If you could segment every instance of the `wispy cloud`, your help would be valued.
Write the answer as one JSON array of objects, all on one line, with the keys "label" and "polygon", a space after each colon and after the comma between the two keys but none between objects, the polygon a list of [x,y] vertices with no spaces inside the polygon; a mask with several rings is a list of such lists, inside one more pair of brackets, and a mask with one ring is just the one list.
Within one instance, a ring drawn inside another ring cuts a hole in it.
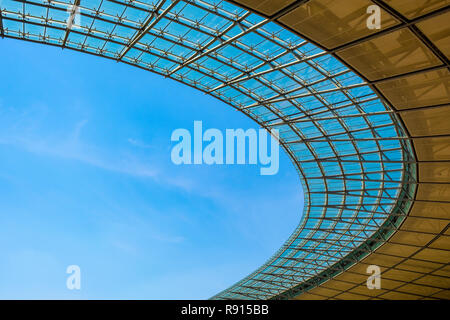
[{"label": "wispy cloud", "polygon": [[27,125],[17,126],[17,123],[0,135],[0,144],[14,146],[38,155],[56,157],[66,159],[73,160],[102,169],[118,173],[147,178],[156,178],[159,171],[156,167],[145,162],[133,155],[125,152],[119,153],[117,157],[106,157],[100,148],[85,143],[81,138],[83,129],[88,125],[89,119],[83,119],[76,122],[72,127],[67,134],[58,137],[52,136],[47,136],[35,132],[36,124],[31,123],[24,121]]},{"label": "wispy cloud", "polygon": [[[81,163],[112,172],[150,180],[162,186],[181,190],[195,196],[211,200],[221,205],[226,204],[229,210],[241,212],[247,203],[253,199],[248,194],[242,195],[226,184],[220,187],[217,183],[205,184],[207,177],[201,175],[206,174],[193,167],[174,168],[169,161],[162,158],[170,159],[167,154],[161,154],[157,147],[135,138],[127,138],[128,145],[143,149],[141,153],[124,145],[116,150],[89,143],[90,139],[83,135],[84,131],[95,125],[86,117],[72,121],[70,125],[65,126],[60,134],[48,133],[41,128],[47,123],[35,115],[47,111],[47,106],[42,106],[43,110],[38,110],[34,112],[21,113],[16,110],[11,110],[14,115],[6,128],[0,131],[0,144],[13,146],[41,156],[46,156],[77,161]],[[230,203],[230,196],[237,200]],[[163,151],[170,152],[170,148]]]},{"label": "wispy cloud", "polygon": [[128,141],[130,144],[139,148],[148,149],[152,148],[152,145],[146,143],[137,139],[129,138]]}]

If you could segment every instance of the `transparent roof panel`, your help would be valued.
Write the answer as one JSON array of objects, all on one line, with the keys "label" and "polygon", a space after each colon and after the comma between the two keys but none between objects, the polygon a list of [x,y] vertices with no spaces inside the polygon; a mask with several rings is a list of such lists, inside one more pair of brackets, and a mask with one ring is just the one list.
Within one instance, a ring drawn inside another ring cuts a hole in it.
[{"label": "transparent roof panel", "polygon": [[100,56],[135,66],[179,81],[214,96],[252,118],[265,129],[279,129],[282,145],[293,161],[302,180],[306,198],[303,217],[295,231],[281,248],[261,267],[244,279],[214,297],[218,299],[265,299],[272,298],[312,278],[349,255],[377,233],[403,198],[410,163],[407,138],[394,113],[359,76],[325,51],[265,18],[221,0],[81,0],[66,1],[38,0],[1,0],[2,33],[6,37],[54,45]]}]

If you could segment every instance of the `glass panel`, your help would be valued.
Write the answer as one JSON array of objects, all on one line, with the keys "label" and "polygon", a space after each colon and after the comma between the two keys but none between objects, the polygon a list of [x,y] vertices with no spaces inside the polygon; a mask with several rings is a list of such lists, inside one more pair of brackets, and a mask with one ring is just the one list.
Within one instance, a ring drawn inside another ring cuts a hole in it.
[{"label": "glass panel", "polygon": [[[367,17],[368,19],[367,8],[374,3],[368,0],[353,0],[350,6],[348,0],[311,0],[279,19],[280,22],[317,42],[325,47],[330,49],[363,37],[380,31],[376,29],[372,30],[367,27]],[[383,10],[381,10],[381,25],[385,28],[398,24],[398,21]]]},{"label": "glass panel", "polygon": [[437,48],[449,58],[450,58],[450,34],[448,25],[450,20],[450,11],[432,18],[426,20],[417,24],[417,26],[433,43]]},{"label": "glass panel", "polygon": [[414,110],[401,112],[400,114],[403,120],[411,135],[415,137],[419,136],[442,135],[447,135],[450,131],[450,105],[447,106]]},{"label": "glass panel", "polygon": [[236,0],[237,3],[242,4],[252,9],[264,14],[269,15],[269,16],[274,14],[295,1],[296,0]]},{"label": "glass panel", "polygon": [[423,200],[436,201],[440,201],[443,199],[450,199],[450,185],[448,184],[438,184],[420,183],[418,187],[417,192],[416,199]]},{"label": "glass panel", "polygon": [[421,181],[428,182],[441,182],[450,183],[450,167],[448,162],[423,162],[419,164],[419,176]]},{"label": "glass panel", "polygon": [[402,78],[380,82],[376,86],[381,92],[393,105],[397,109],[408,109],[442,104],[450,102],[450,95],[449,91],[450,85],[450,73],[447,68],[421,73]]},{"label": "glass panel", "polygon": [[414,139],[414,145],[418,160],[429,161],[450,160],[450,137],[437,137],[433,138],[418,138]]},{"label": "glass panel", "polygon": [[[25,0],[19,4],[11,0],[3,0],[1,12],[5,37],[37,41],[93,54],[129,64],[182,82],[220,99],[253,119],[268,129],[279,129],[282,143],[297,167],[307,194],[304,214],[296,230],[268,262],[237,284],[214,297],[218,299],[268,299],[313,278],[351,253],[377,232],[380,226],[393,216],[403,215],[396,210],[398,202],[404,203],[404,180],[410,178],[408,164],[412,157],[404,130],[389,106],[385,105],[363,79],[327,52],[267,19],[225,1],[211,0],[184,0],[164,1],[150,0],[122,1],[82,0],[80,21],[71,27],[68,21],[72,14],[66,10],[72,5],[67,1]],[[358,25],[362,18],[356,18],[342,6],[337,12],[348,18],[346,28]],[[284,6],[292,1],[267,1],[257,3]],[[346,40],[353,37],[344,29],[338,38]],[[359,0],[360,5],[368,2]]]},{"label": "glass panel", "polygon": [[440,60],[408,29],[401,29],[351,47],[338,51],[337,55],[365,76],[370,80],[377,80],[414,71],[441,64]]},{"label": "glass panel", "polygon": [[385,2],[393,8],[398,11],[409,19],[412,19],[418,17],[446,6],[450,4],[450,0],[412,0],[414,1],[408,0],[385,0]]}]

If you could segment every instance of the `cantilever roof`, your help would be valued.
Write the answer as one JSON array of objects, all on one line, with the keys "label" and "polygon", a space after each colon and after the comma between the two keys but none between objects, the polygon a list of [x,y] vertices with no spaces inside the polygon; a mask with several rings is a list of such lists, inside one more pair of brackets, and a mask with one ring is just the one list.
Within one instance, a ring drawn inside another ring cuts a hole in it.
[{"label": "cantilever roof", "polygon": [[[279,129],[282,145],[297,167],[306,195],[303,217],[294,233],[273,257],[252,274],[214,297],[219,299],[240,298],[260,299],[296,297],[313,298],[371,298],[375,293],[364,289],[366,264],[381,265],[388,281],[396,282],[377,294],[379,298],[397,298],[408,289],[416,292],[413,297],[445,297],[447,292],[426,277],[448,277],[448,250],[449,188],[449,112],[448,44],[449,30],[443,25],[449,14],[448,1],[417,1],[413,6],[409,1],[279,0],[273,1],[167,0],[126,1],[120,0],[76,0],[77,12],[69,1],[25,0],[2,0],[0,16],[1,36],[49,44],[113,59],[175,79],[212,95],[239,110],[267,129]],[[368,30],[365,24],[366,8],[373,3],[382,8],[381,30]],[[425,262],[431,269],[425,273],[418,271]],[[420,274],[417,278],[409,278],[407,272]]]}]

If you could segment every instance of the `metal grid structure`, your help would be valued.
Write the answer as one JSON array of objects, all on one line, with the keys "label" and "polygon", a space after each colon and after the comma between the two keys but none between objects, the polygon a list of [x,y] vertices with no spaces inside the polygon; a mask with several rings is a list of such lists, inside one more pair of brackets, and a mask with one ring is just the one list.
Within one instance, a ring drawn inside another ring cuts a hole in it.
[{"label": "metal grid structure", "polygon": [[[450,0],[351,0],[306,0],[299,4],[292,0],[276,0],[270,1],[238,0],[233,2],[266,16],[276,15],[280,10],[286,13],[276,21],[282,26],[317,44],[357,72],[391,107],[405,124],[416,158],[417,175],[415,179],[416,193],[408,214],[396,232],[377,249],[356,263],[344,261],[276,297],[279,298],[316,299],[450,299],[450,168],[448,164],[450,160],[450,74],[449,70],[450,48]],[[367,267],[373,264],[380,266],[382,271],[382,289],[370,290],[366,287]],[[367,8],[375,6],[381,11],[381,27],[372,29],[366,27]],[[292,10],[285,11],[291,5]]]},{"label": "metal grid structure", "polygon": [[[397,113],[373,88],[373,84],[337,59],[336,55],[278,24],[277,20],[308,1],[294,1],[270,16],[263,16],[223,0],[80,0],[74,2],[45,0],[2,0],[0,15],[1,36],[47,44],[93,54],[129,64],[177,80],[218,98],[253,119],[265,129],[279,129],[281,144],[294,162],[302,179],[305,196],[305,210],[297,229],[280,249],[259,269],[230,288],[216,295],[215,299],[264,299],[295,296],[292,292],[299,292],[333,277],[370,254],[389,239],[398,228],[408,213],[415,196],[416,181],[416,161],[409,135],[402,125]],[[78,15],[80,24],[76,25]]]}]

